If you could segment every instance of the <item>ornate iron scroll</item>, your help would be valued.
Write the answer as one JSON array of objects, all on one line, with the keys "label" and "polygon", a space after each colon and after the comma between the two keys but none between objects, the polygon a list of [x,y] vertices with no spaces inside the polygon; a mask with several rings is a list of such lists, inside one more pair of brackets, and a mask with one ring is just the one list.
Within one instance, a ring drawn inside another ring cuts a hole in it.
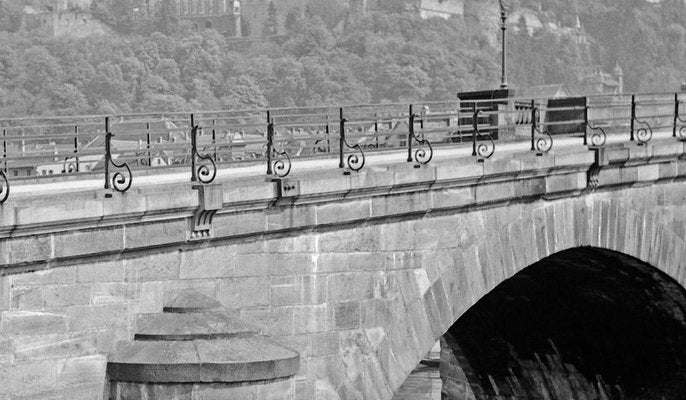
[{"label": "ornate iron scroll", "polygon": [[10,183],[5,171],[0,171],[0,204],[3,204],[8,198],[10,194]]},{"label": "ornate iron scroll", "polygon": [[[433,153],[433,148],[429,140],[424,137],[424,131],[419,137],[416,133],[414,127],[417,116],[413,113],[413,105],[409,105],[409,126],[408,149],[408,162],[416,161],[420,165],[426,165],[432,160],[434,152]],[[413,152],[413,141],[416,141],[419,145],[428,147],[428,150],[424,148],[418,148]],[[423,127],[423,120],[422,122],[422,129]]]},{"label": "ornate iron scroll", "polygon": [[553,146],[553,138],[548,129],[542,131],[539,125],[540,113],[540,109],[535,105],[535,101],[532,100],[531,106],[532,108],[531,135],[531,150],[536,151],[538,156],[540,156],[550,151]]},{"label": "ornate iron scroll", "polygon": [[[204,184],[208,184],[213,182],[217,173],[217,167],[214,158],[208,154],[200,154],[197,147],[197,135],[203,128],[194,123],[194,115],[191,115],[191,130],[192,152],[191,156],[192,172],[191,181],[198,181]],[[198,166],[196,160],[198,159],[207,161],[211,164],[202,164]]]},{"label": "ornate iron scroll", "polygon": [[[346,168],[351,171],[358,172],[363,168],[366,162],[366,156],[360,144],[356,144],[352,146],[346,141],[346,127],[345,125],[347,121],[344,117],[343,108],[340,108],[340,122],[339,155],[339,168]],[[347,148],[359,152],[359,155],[355,153],[349,155],[345,158],[345,149]]]},{"label": "ornate iron scroll", "polygon": [[[268,123],[267,130],[267,163],[268,161],[267,172],[268,175],[275,175],[281,178],[288,176],[292,167],[291,158],[285,150],[276,150],[274,146],[274,141],[275,129],[273,120],[271,119],[270,112],[267,112]],[[274,162],[274,157],[278,158]]]},{"label": "ornate iron scroll", "polygon": [[[653,132],[652,128],[648,122],[644,120],[640,120],[637,116],[637,110],[638,102],[635,95],[632,95],[631,114],[632,119],[631,122],[631,142],[635,139],[639,142],[639,145],[643,145],[647,143],[651,140],[653,136]],[[636,124],[643,125],[636,130],[635,127]]]},{"label": "ornate iron scroll", "polygon": [[678,97],[678,92],[675,96],[674,124],[674,128],[673,135],[674,137],[678,137],[682,140],[686,140],[686,120],[680,116],[680,107],[682,104],[686,104],[684,101],[680,101]]},{"label": "ornate iron scroll", "polygon": [[[113,159],[111,151],[111,140],[114,135],[110,130],[109,117],[106,117],[105,124],[105,133],[106,137],[105,146],[106,155],[105,166],[105,189],[113,188],[117,191],[123,193],[129,190],[132,184],[133,176],[130,168],[126,162],[116,163]],[[124,172],[120,171],[115,172],[111,177],[110,174],[110,166],[120,170],[125,170]]]},{"label": "ornate iron scroll", "polygon": [[591,124],[587,121],[586,126],[594,133],[591,135],[590,142],[591,146],[596,147],[601,147],[605,145],[607,140],[607,136],[605,131],[602,127],[598,127]]},{"label": "ornate iron scroll", "polygon": [[480,135],[478,118],[482,110],[478,109],[476,103],[474,103],[473,108],[473,151],[472,155],[480,157],[479,162],[482,162],[486,159],[490,158],[494,154],[495,150],[495,142],[490,133],[486,132],[486,136],[487,135],[490,142],[490,146],[486,143],[478,143],[478,136]]},{"label": "ornate iron scroll", "polygon": [[63,168],[62,172],[70,174],[70,173],[79,172],[78,163],[78,158],[74,157],[66,157],[63,163]]}]

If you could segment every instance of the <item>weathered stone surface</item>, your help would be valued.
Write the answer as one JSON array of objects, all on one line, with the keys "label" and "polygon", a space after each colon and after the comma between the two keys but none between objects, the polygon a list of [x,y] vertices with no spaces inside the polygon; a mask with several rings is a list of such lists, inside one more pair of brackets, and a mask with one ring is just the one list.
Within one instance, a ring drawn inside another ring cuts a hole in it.
[{"label": "weathered stone surface", "polygon": [[0,393],[14,395],[17,397],[24,395],[29,397],[48,398],[41,393],[45,393],[56,389],[56,374],[54,362],[50,361],[35,361],[37,362],[17,363],[11,365],[7,364],[0,364]]},{"label": "weathered stone surface", "polygon": [[11,308],[15,310],[40,310],[44,307],[43,294],[43,289],[39,286],[15,286],[11,291]]},{"label": "weathered stone surface", "polygon": [[51,285],[43,288],[43,296],[46,307],[59,307],[91,304],[91,298],[92,288],[90,285],[80,284],[76,284],[74,285]]},{"label": "weathered stone surface", "polygon": [[92,356],[73,358],[66,361],[62,367],[57,369],[57,374],[56,379],[60,384],[65,386],[74,385],[82,385],[93,382],[100,384],[102,389],[104,385],[105,372],[107,363],[107,358],[102,355],[92,355]]},{"label": "weathered stone surface", "polygon": [[64,268],[58,268],[27,273],[12,276],[7,278],[11,280],[14,285],[37,285],[60,284],[65,284],[74,283],[76,280],[76,267],[66,267]]},{"label": "weathered stone surface", "polygon": [[168,382],[187,382],[191,383],[214,382],[244,382],[276,379],[293,375],[299,369],[299,358],[298,354],[262,337],[250,337],[227,340],[159,341],[149,341],[124,343],[115,355],[110,359],[107,369],[108,376],[112,379],[118,381],[159,383]]},{"label": "weathered stone surface", "polygon": [[124,270],[123,261],[117,259],[117,261],[93,263],[94,264],[79,265],[77,268],[77,276],[76,278],[77,282],[120,282],[124,280]]},{"label": "weathered stone surface", "polygon": [[101,329],[108,329],[119,326],[126,326],[130,324],[130,319],[131,313],[127,304],[108,304],[104,305],[84,306],[78,306],[66,308],[69,321],[69,331],[80,332]]},{"label": "weathered stone surface", "polygon": [[76,334],[69,333],[65,334],[54,334],[22,336],[17,337],[14,341],[14,354],[16,360],[21,361],[77,357],[96,353],[96,339],[93,335],[85,334]]},{"label": "weathered stone surface", "polygon": [[6,311],[1,313],[0,324],[0,334],[15,337],[25,335],[35,335],[57,333],[63,333],[67,331],[67,319],[65,315],[43,312],[15,311]]},{"label": "weathered stone surface", "polygon": [[124,260],[124,266],[125,280],[133,282],[156,281],[163,280],[178,279],[181,260],[181,253],[177,252],[170,252],[140,257],[129,260]]},{"label": "weathered stone surface", "polygon": [[97,283],[93,284],[91,296],[91,303],[94,305],[120,303],[135,302],[139,300],[141,294],[139,286],[131,283],[115,282],[107,282],[105,283]]},{"label": "weathered stone surface", "polygon": [[104,252],[121,250],[124,246],[124,230],[119,226],[114,228],[104,228],[88,231],[59,234],[54,235],[54,257],[68,257],[86,254],[95,254]]},{"label": "weathered stone surface", "polygon": [[267,219],[266,221],[268,230],[281,230],[292,229],[305,226],[311,226],[316,224],[316,206],[306,206],[276,207],[267,211]]},{"label": "weathered stone surface", "polygon": [[343,222],[368,219],[372,214],[372,201],[367,199],[349,202],[320,205],[316,206],[316,224],[320,225],[333,224]]},{"label": "weathered stone surface", "polygon": [[246,277],[240,278],[224,279],[220,280],[217,288],[217,299],[220,303],[229,308],[255,307],[269,305],[270,288],[269,279],[265,277]]},{"label": "weathered stone surface", "polygon": [[188,229],[188,222],[184,219],[180,219],[175,221],[169,221],[154,223],[149,223],[127,226],[125,231],[123,240],[126,248],[131,248],[152,247],[169,243],[185,241]]},{"label": "weathered stone surface", "polygon": [[253,308],[241,310],[240,315],[241,319],[260,328],[264,334],[271,335],[291,335],[294,331],[294,307],[262,307],[260,308]]},{"label": "weathered stone surface", "polygon": [[135,340],[153,340],[162,341],[226,339],[231,338],[253,336],[260,332],[256,328],[220,312],[204,312],[200,313],[174,314],[170,313],[146,315],[140,315],[137,325],[137,332],[134,337]]},{"label": "weathered stone surface", "polygon": [[325,332],[327,329],[327,321],[329,309],[326,305],[314,305],[310,306],[299,306],[293,308],[293,333],[297,334],[306,333],[310,333]]},{"label": "weathered stone surface", "polygon": [[336,303],[334,306],[334,320],[335,324],[334,326],[336,330],[345,330],[356,329],[360,327],[361,316],[360,307],[360,301],[351,301],[349,302]]},{"label": "weathered stone surface", "polygon": [[10,239],[3,243],[6,248],[6,252],[9,263],[18,263],[45,260],[49,259],[53,255],[52,248],[52,241],[50,237],[46,235],[22,238]]}]

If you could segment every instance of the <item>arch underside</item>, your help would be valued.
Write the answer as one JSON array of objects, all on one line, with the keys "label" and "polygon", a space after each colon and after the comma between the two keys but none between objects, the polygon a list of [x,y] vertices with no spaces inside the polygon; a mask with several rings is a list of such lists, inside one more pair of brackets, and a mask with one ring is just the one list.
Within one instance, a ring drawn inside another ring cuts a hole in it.
[{"label": "arch underside", "polygon": [[[524,269],[492,290],[460,317],[444,336],[443,367],[444,391],[448,399],[498,399],[502,398],[549,399],[681,399],[686,393],[686,293],[681,285],[659,270],[635,258],[616,252],[592,247],[580,247],[559,252]],[[468,387],[461,387],[455,382],[461,377],[468,382]]]}]

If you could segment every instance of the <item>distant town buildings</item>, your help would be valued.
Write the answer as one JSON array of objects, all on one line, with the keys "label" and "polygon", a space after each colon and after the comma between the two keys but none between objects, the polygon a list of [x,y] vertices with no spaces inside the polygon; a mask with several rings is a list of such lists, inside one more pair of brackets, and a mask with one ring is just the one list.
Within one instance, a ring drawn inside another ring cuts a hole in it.
[{"label": "distant town buildings", "polygon": [[580,78],[577,91],[583,94],[621,94],[624,90],[624,75],[621,67],[617,64],[611,74],[609,73],[603,72],[601,68],[596,66],[597,67],[590,68],[586,74]]},{"label": "distant town buildings", "polygon": [[242,21],[242,4],[241,0],[146,0],[147,15],[155,15],[160,8],[162,2],[171,2],[173,10],[180,21],[188,21],[194,30],[213,29],[227,36],[239,37],[243,36]]},{"label": "distant town buildings", "polygon": [[0,27],[0,29],[29,32],[37,36],[57,37],[61,36],[84,37],[96,33],[109,33],[108,27],[97,19],[93,18],[90,12],[91,0],[40,0],[32,1],[28,6],[26,1],[14,0],[6,0],[10,10],[12,10],[11,27]]},{"label": "distant town buildings", "polygon": [[422,18],[429,18],[434,17],[449,18],[455,16],[460,18],[464,16],[464,0],[420,0],[417,5]]}]

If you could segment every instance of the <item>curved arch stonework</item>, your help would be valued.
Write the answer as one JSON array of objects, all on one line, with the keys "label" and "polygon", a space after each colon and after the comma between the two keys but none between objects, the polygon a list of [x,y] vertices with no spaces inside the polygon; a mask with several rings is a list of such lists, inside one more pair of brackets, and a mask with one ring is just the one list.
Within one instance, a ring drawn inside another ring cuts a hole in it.
[{"label": "curved arch stonework", "polygon": [[[683,286],[685,282],[686,246],[684,239],[686,211],[681,203],[686,191],[683,186],[677,183],[650,187],[626,189],[552,201],[517,204],[451,215],[439,216],[355,229],[355,235],[339,232],[320,235],[319,251],[349,252],[353,255],[376,249],[383,251],[385,259],[385,272],[373,277],[375,302],[372,313],[369,309],[362,309],[362,323],[368,326],[349,339],[342,337],[343,365],[353,365],[364,372],[341,371],[342,377],[336,398],[389,399],[421,359],[462,314],[496,286],[528,266],[561,251],[587,246],[611,250],[634,257],[659,269]],[[370,389],[367,385],[381,385],[376,377],[384,377],[384,387]],[[355,359],[362,363],[345,363],[346,357]]]}]

